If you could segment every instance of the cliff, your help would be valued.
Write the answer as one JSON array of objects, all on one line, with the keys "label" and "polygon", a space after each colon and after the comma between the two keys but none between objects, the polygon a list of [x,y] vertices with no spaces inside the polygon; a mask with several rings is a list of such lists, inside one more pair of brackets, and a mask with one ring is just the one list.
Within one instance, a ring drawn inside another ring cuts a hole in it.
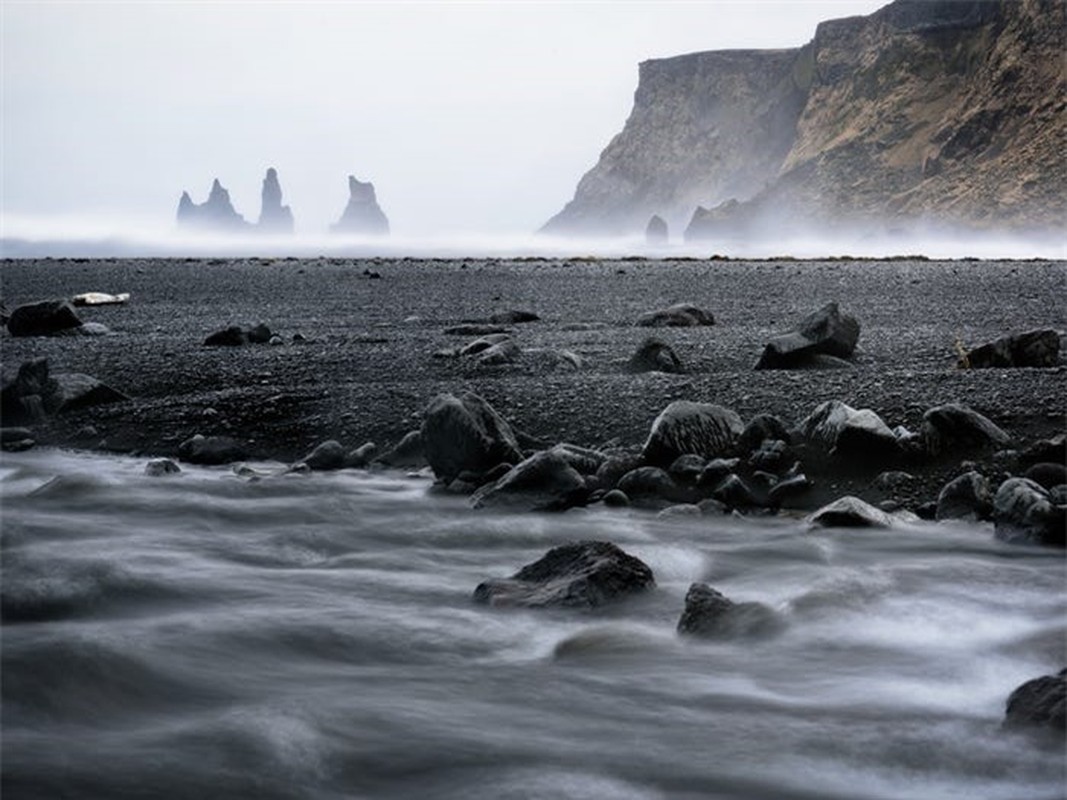
[{"label": "cliff", "polygon": [[687,229],[687,238],[736,235],[759,225],[851,225],[884,229],[933,222],[968,228],[1055,229],[1067,222],[1067,161],[1065,157],[1065,4],[1057,0],[898,0],[873,14],[819,24],[811,43],[795,50],[700,53],[642,63],[632,114],[593,169],[582,178],[573,200],[543,227],[549,233],[640,233],[654,213]]}]

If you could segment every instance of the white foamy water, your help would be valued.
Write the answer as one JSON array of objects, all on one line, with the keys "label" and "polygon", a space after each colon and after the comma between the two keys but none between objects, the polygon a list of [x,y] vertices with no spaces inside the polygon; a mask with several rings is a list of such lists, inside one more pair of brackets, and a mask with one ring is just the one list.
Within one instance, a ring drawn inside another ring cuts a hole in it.
[{"label": "white foamy water", "polygon": [[[516,798],[1054,798],[1064,795],[1064,761],[1057,745],[1000,728],[1006,697],[1019,682],[1063,668],[1067,622],[1062,551],[1002,546],[985,525],[925,525],[888,531],[805,532],[799,523],[785,520],[658,519],[645,513],[593,510],[556,515],[495,516],[469,510],[462,499],[428,495],[429,481],[390,474],[287,475],[249,482],[225,470],[186,468],[180,476],[143,477],[144,460],[43,451],[2,457],[3,797]],[[658,587],[638,600],[598,612],[502,610],[472,604],[471,592],[484,578],[508,575],[555,545],[581,539],[608,539],[650,564]],[[674,631],[688,585],[704,579],[733,599],[765,602],[781,614],[785,629],[768,639],[712,642],[681,639]]]}]

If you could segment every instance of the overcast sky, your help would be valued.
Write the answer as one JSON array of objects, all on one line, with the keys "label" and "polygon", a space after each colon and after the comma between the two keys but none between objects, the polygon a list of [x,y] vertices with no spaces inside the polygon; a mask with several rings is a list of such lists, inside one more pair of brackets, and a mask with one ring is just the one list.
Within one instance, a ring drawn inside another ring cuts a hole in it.
[{"label": "overcast sky", "polygon": [[247,220],[258,217],[260,185],[266,168],[275,165],[300,233],[317,234],[338,217],[347,199],[346,175],[372,181],[396,234],[414,236],[467,232],[512,233],[533,231],[561,208],[630,112],[639,61],[710,49],[796,47],[808,41],[820,20],[873,12],[883,0],[707,0],[703,2],[300,2],[1,2],[2,72],[2,201],[5,220],[40,215],[116,216],[170,226],[183,188],[199,203],[217,176]]}]

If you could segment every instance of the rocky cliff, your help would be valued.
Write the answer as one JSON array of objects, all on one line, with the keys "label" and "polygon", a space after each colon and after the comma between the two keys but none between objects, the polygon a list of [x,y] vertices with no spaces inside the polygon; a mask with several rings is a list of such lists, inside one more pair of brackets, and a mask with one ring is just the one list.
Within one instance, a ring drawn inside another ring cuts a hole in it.
[{"label": "rocky cliff", "polygon": [[640,233],[654,213],[687,230],[687,239],[750,231],[753,226],[852,225],[884,229],[933,222],[968,228],[1055,229],[1067,222],[1067,120],[1065,100],[1066,5],[1060,0],[897,0],[872,15],[824,22],[808,45],[795,50],[700,53],[642,63],[633,110],[625,126],[578,185],[574,199],[542,229],[554,233]]}]

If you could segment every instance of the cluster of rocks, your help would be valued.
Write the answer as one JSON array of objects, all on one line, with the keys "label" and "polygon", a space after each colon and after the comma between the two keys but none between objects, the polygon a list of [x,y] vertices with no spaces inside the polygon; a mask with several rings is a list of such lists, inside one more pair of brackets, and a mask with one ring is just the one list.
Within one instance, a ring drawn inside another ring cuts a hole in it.
[{"label": "cluster of rocks", "polygon": [[[234,208],[228,192],[216,177],[213,181],[207,200],[201,204],[194,203],[187,191],[182,192],[177,211],[177,223],[181,229],[199,232],[293,234],[295,221],[290,207],[282,204],[282,192],[276,169],[272,167],[267,170],[261,190],[261,213],[255,225],[249,222]],[[377,202],[373,183],[359,181],[352,175],[348,176],[349,200],[339,220],[329,229],[334,232],[363,235],[384,235],[389,233],[389,222]]]},{"label": "cluster of rocks", "polygon": [[[477,585],[473,593],[474,602],[498,607],[549,608],[591,611],[613,604],[635,600],[656,588],[654,571],[645,563],[612,543],[604,541],[580,541],[554,547],[538,560],[524,566],[509,578],[491,578]],[[678,634],[696,639],[729,640],[773,637],[785,629],[787,620],[772,607],[760,602],[732,600],[706,583],[693,583],[688,589],[676,628]],[[1006,704],[1004,726],[1010,728],[1036,728],[1064,734],[1067,697],[1067,668],[1055,675],[1043,676],[1022,684],[1011,693]]]},{"label": "cluster of rocks", "polygon": [[534,311],[513,309],[492,314],[486,319],[467,321],[447,328],[442,332],[448,336],[475,336],[465,344],[438,349],[432,356],[438,359],[458,359],[480,367],[492,367],[516,364],[524,357],[539,356],[546,366],[567,369],[581,368],[583,362],[579,356],[567,349],[555,350],[521,347],[507,326],[540,321],[540,316]]}]

